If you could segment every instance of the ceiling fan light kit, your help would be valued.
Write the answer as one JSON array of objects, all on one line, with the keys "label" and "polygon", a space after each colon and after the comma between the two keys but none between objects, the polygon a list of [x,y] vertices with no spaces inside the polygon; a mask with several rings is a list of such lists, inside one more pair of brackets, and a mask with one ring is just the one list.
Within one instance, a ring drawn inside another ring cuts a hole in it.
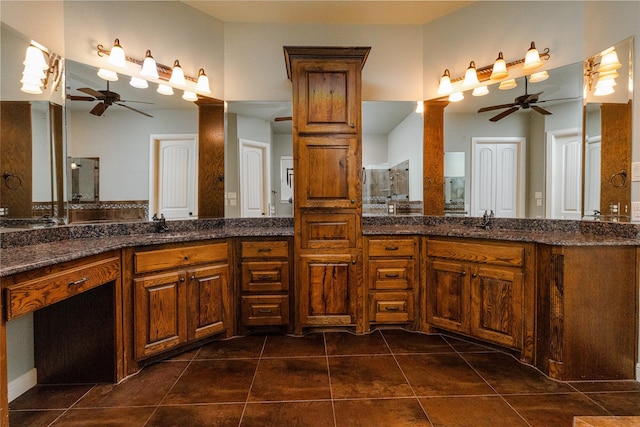
[{"label": "ceiling fan light kit", "polygon": [[[487,92],[483,89],[475,90],[481,87],[485,87],[495,82],[501,81],[499,89],[505,90],[516,87],[515,79],[509,79],[510,69],[515,68],[527,75],[530,71],[538,68],[543,65],[543,60],[550,60],[550,49],[546,48],[540,53],[535,46],[535,42],[531,42],[530,46],[524,58],[506,63],[503,52],[499,52],[498,56],[492,65],[485,66],[477,68],[472,60],[463,77],[451,78],[449,70],[447,68],[440,79],[437,94],[443,96],[447,96],[459,91],[474,89],[472,93],[475,96],[484,96]],[[542,81],[547,73],[545,72],[534,78],[535,81]]]}]

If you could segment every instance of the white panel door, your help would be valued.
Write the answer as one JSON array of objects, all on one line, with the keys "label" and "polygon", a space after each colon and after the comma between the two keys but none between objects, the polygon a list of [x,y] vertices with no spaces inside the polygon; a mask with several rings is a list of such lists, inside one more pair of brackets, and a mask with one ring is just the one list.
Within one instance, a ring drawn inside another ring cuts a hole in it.
[{"label": "white panel door", "polygon": [[496,144],[496,199],[494,212],[497,217],[514,218],[517,216],[518,178],[518,148],[517,144],[504,143],[506,144]]},{"label": "white panel door", "polygon": [[582,143],[579,132],[575,130],[550,131],[547,135],[547,208],[546,217],[552,219],[581,219],[582,215],[582,185]]},{"label": "white panel door", "polygon": [[168,219],[192,219],[197,217],[197,135],[152,135],[151,140],[150,184],[150,217],[154,214],[163,215]]},{"label": "white panel door", "polygon": [[265,143],[240,139],[240,193],[241,213],[242,217],[250,217],[267,216],[269,211],[270,174],[269,169],[270,156],[269,153],[269,145]]},{"label": "white panel door", "polygon": [[472,207],[471,216],[482,216],[485,211],[489,212],[494,209],[496,197],[496,168],[495,164],[496,158],[496,148],[495,144],[482,144],[476,146],[473,158],[472,197]]}]

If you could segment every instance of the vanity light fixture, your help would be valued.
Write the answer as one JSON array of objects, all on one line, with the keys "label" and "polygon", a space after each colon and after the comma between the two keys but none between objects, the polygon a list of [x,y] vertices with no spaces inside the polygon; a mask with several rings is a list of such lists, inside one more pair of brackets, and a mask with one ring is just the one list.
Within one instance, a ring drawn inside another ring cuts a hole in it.
[{"label": "vanity light fixture", "polygon": [[209,84],[209,80],[206,74],[205,73],[203,68],[200,68],[198,74],[196,89],[199,93],[206,95],[210,94],[211,92]]},{"label": "vanity light fixture", "polygon": [[622,67],[614,47],[612,47],[603,51],[599,54],[591,57],[584,63],[584,74],[587,80],[585,87],[585,91],[592,92],[594,96],[605,96],[615,93],[616,79],[619,76],[618,69]]},{"label": "vanity light fixture", "polygon": [[541,82],[548,79],[549,77],[547,70],[531,74],[528,80],[529,83],[536,83]]},{"label": "vanity light fixture", "polygon": [[535,69],[541,67],[543,64],[541,58],[540,60],[540,55],[535,45],[535,42],[532,41],[529,49],[526,54],[524,62],[523,69],[527,71]]},{"label": "vanity light fixture", "polygon": [[622,67],[622,65],[619,60],[615,49],[612,47],[601,53],[601,59],[600,63],[598,67],[598,72],[601,73],[614,71]]},{"label": "vanity light fixture", "polygon": [[489,94],[489,92],[488,87],[483,85],[484,86],[479,86],[473,89],[472,94],[474,96],[484,96],[488,94]]},{"label": "vanity light fixture", "polygon": [[49,77],[52,74],[52,82],[54,85],[53,89],[57,90],[59,86],[63,66],[63,62],[61,57],[40,44],[32,40],[26,50],[25,55],[25,59],[23,62],[24,67],[21,80],[21,91],[31,94],[42,94],[48,83]]},{"label": "vanity light fixture", "polygon": [[186,84],[184,72],[178,60],[175,60],[174,63],[169,81],[169,84],[177,88],[182,89],[186,89]]},{"label": "vanity light fixture", "polygon": [[490,76],[490,80],[501,80],[507,78],[509,75],[507,68],[507,65],[505,61],[503,56],[503,52],[499,52],[498,58],[496,60],[493,65],[492,72]]},{"label": "vanity light fixture", "polygon": [[474,86],[479,84],[479,80],[478,80],[475,62],[471,61],[469,66],[466,71],[462,86],[465,88],[470,88]]},{"label": "vanity light fixture", "polygon": [[159,76],[155,60],[151,54],[150,50],[147,50],[145,56],[140,73],[141,76],[146,77],[152,79],[159,79]]},{"label": "vanity light fixture", "polygon": [[108,63],[114,67],[121,69],[126,69],[126,56],[124,50],[120,44],[119,39],[116,38],[114,41],[114,44],[109,54]]},{"label": "vanity light fixture", "polygon": [[444,73],[440,79],[439,88],[437,93],[440,95],[448,95],[452,93],[453,91],[453,87],[451,83],[450,75],[450,71],[447,69],[445,69]]},{"label": "vanity light fixture", "polygon": [[511,80],[506,80],[501,82],[499,85],[499,89],[502,90],[507,90],[515,88],[517,85],[515,79],[509,79]]}]

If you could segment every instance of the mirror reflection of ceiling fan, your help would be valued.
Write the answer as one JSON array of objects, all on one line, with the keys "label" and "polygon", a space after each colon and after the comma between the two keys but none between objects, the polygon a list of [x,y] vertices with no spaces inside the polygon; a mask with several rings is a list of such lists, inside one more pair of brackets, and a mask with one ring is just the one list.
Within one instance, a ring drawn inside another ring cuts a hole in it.
[{"label": "mirror reflection of ceiling fan", "polygon": [[95,90],[91,88],[78,88],[77,90],[92,96],[84,96],[68,95],[68,99],[75,101],[101,101],[97,103],[89,113],[98,116],[102,116],[109,106],[114,105],[121,106],[148,117],[153,117],[152,115],[129,106],[123,103],[132,102],[146,104],[153,104],[149,102],[122,100],[119,94],[109,90],[109,81],[107,81],[107,90]]},{"label": "mirror reflection of ceiling fan", "polygon": [[488,119],[493,122],[496,122],[521,109],[531,109],[543,115],[551,115],[551,112],[537,105],[537,104],[547,102],[568,99],[574,99],[572,98],[563,98],[548,100],[539,100],[539,97],[543,92],[532,94],[528,94],[528,80],[525,75],[525,94],[517,97],[512,104],[503,104],[479,108],[478,113],[497,110],[506,108],[506,110]]}]

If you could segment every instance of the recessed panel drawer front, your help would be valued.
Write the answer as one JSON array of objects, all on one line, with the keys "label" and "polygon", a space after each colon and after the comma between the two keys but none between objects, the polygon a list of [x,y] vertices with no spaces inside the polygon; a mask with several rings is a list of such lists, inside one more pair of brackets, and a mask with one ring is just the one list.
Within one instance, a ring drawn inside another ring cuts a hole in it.
[{"label": "recessed panel drawer front", "polygon": [[464,261],[514,267],[524,267],[525,255],[524,247],[517,245],[510,246],[504,245],[497,245],[478,243],[468,243],[447,241],[429,240],[427,243],[427,256]]},{"label": "recessed panel drawer front", "polygon": [[135,273],[138,274],[188,266],[225,260],[228,258],[228,243],[221,243],[192,246],[157,250],[145,252],[138,252],[134,254]]},{"label": "recessed panel drawer front", "polygon": [[285,295],[274,295],[270,296],[243,296],[241,300],[241,312],[242,324],[246,326],[258,326],[281,325],[287,325],[289,322],[289,298]]},{"label": "recessed panel drawer front", "polygon": [[289,254],[288,243],[287,241],[246,241],[241,243],[241,258],[288,258]]},{"label": "recessed panel drawer front", "polygon": [[242,262],[242,292],[249,292],[260,293],[269,292],[287,292],[289,289],[289,265],[287,261],[257,261],[253,262]]},{"label": "recessed panel drawer front", "polygon": [[393,323],[406,323],[414,320],[414,298],[412,292],[409,291],[405,292],[370,292],[369,317],[372,322]]},{"label": "recessed panel drawer front", "polygon": [[389,257],[414,257],[416,254],[416,241],[413,239],[368,239],[368,253],[369,257],[378,257],[382,256]]},{"label": "recessed panel drawer front", "polygon": [[118,278],[120,274],[120,257],[112,257],[97,261],[91,262],[50,274],[31,280],[25,281],[6,287],[7,321],[19,316],[58,302]]},{"label": "recessed panel drawer front", "polygon": [[301,216],[302,242],[302,248],[309,249],[338,248],[355,248],[357,244],[358,226],[356,213],[310,214],[303,213]]},{"label": "recessed panel drawer front", "polygon": [[370,289],[382,290],[405,289],[412,289],[414,285],[413,281],[414,275],[414,261],[410,259],[382,259],[378,260],[369,260],[369,285]]}]

